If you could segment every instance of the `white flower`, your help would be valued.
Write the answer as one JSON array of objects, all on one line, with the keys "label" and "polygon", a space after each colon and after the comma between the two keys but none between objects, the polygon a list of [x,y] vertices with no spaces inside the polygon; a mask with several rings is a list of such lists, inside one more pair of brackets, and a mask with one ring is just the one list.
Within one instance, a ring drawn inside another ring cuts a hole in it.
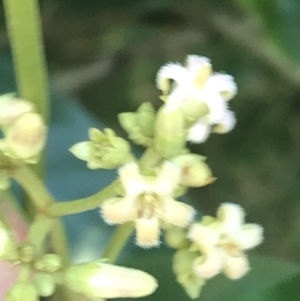
[{"label": "white flower", "polygon": [[[204,142],[208,137],[211,131],[212,125],[221,125],[222,130],[215,130],[216,133],[224,133],[229,131],[235,126],[235,119],[234,114],[227,108],[227,101],[231,99],[237,92],[237,87],[232,76],[225,74],[212,74],[212,67],[208,58],[194,55],[188,55],[186,68],[180,64],[170,63],[164,66],[158,71],[156,80],[157,88],[163,92],[162,99],[166,101],[166,106],[169,111],[176,110],[182,107],[188,100],[195,99],[206,104],[209,109],[209,113],[205,116],[200,118],[196,124],[190,128],[188,140],[197,143]],[[170,81],[173,81],[173,86],[170,85]]]},{"label": "white flower", "polygon": [[105,201],[102,206],[102,216],[107,223],[114,224],[121,224],[130,221],[134,221],[136,226],[137,236],[137,245],[146,248],[159,245],[160,223],[162,220],[174,225],[181,227],[187,226],[192,219],[195,213],[194,209],[186,204],[177,201],[173,199],[172,195],[180,180],[180,169],[169,162],[165,162],[156,178],[147,179],[140,174],[137,164],[133,163],[128,164],[120,168],[120,180],[126,191],[126,196],[121,198],[119,197],[110,199]]},{"label": "white flower", "polygon": [[197,258],[194,262],[194,271],[199,277],[206,278],[210,278],[215,276],[223,270],[224,274],[231,279],[238,279],[244,276],[249,271],[249,263],[244,251],[255,247],[261,243],[263,239],[263,230],[261,226],[254,224],[244,224],[244,211],[239,205],[228,203],[223,203],[220,207],[217,213],[217,219],[209,223],[197,224],[193,224],[190,229],[188,236],[199,248],[203,255]]}]

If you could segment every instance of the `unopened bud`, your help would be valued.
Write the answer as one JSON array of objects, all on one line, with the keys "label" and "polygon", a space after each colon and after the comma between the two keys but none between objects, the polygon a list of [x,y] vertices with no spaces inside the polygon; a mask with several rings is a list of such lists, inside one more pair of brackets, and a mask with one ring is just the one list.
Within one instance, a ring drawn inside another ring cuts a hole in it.
[{"label": "unopened bud", "polygon": [[0,96],[0,125],[8,126],[9,125],[13,123],[20,115],[34,111],[34,106],[31,102],[21,99],[15,98],[13,94],[8,94]]},{"label": "unopened bud", "polygon": [[32,245],[28,243],[23,243],[18,245],[18,260],[23,263],[29,263],[33,261],[35,254],[34,249]]},{"label": "unopened bud", "polygon": [[154,292],[157,287],[157,283],[154,277],[142,271],[103,263],[100,260],[95,262],[80,264],[70,267],[66,270],[63,276],[63,284],[72,290],[93,299],[101,298],[138,297],[146,296]]},{"label": "unopened bud", "polygon": [[134,142],[139,145],[147,146],[151,146],[153,143],[154,130],[155,122],[155,111],[151,103],[143,103],[138,109],[136,113],[130,112],[122,113],[118,115],[119,121],[122,127],[128,134],[130,139]]},{"label": "unopened bud", "polygon": [[15,121],[8,129],[5,140],[9,156],[24,159],[29,159],[36,156],[41,152],[44,147],[45,143],[46,127],[42,118],[39,114],[35,113],[27,113],[22,115],[18,118]]},{"label": "unopened bud", "polygon": [[70,150],[76,157],[82,160],[87,161],[88,168],[93,169],[103,168],[104,169],[113,169],[123,164],[128,163],[128,160],[131,158],[130,147],[129,143],[125,140],[119,137],[117,137],[114,131],[110,129],[106,129],[102,132],[94,127],[89,130],[89,136],[92,141],[86,141],[78,143],[71,147]]},{"label": "unopened bud", "polygon": [[163,156],[167,158],[171,158],[179,154],[183,149],[185,145],[186,137],[184,126],[184,118],[182,112],[179,110],[167,111],[164,106],[159,110],[157,116],[156,125],[155,140],[155,144],[156,148],[160,151]]},{"label": "unopened bud", "polygon": [[11,235],[9,231],[5,225],[1,220],[0,223],[0,260],[12,260],[16,259],[15,249],[15,245],[12,239]]},{"label": "unopened bud", "polygon": [[52,275],[44,273],[37,273],[34,278],[33,281],[34,284],[39,296],[46,297],[51,296],[55,291],[55,289],[56,285]]},{"label": "unopened bud", "polygon": [[186,154],[178,157],[172,160],[173,164],[174,163],[182,169],[180,184],[190,187],[199,187],[204,186],[211,183],[216,179],[212,177],[211,170],[205,162],[205,158],[199,155],[193,154]]},{"label": "unopened bud", "polygon": [[57,272],[61,267],[62,266],[61,259],[58,255],[54,254],[44,254],[42,258],[34,263],[34,266],[36,270],[46,273],[50,273]]},{"label": "unopened bud", "polygon": [[183,248],[188,246],[190,242],[189,241],[186,236],[187,236],[186,230],[185,229],[173,226],[172,226],[165,231],[165,240],[167,245],[173,248]]},{"label": "unopened bud", "polygon": [[193,270],[193,261],[197,258],[198,254],[190,251],[186,248],[177,251],[174,256],[173,261],[173,269],[177,280],[182,286],[185,290],[188,295],[193,299],[198,298],[201,292],[202,287],[205,283],[205,281],[196,275]]},{"label": "unopened bud", "polygon": [[23,283],[19,283],[13,286],[7,293],[4,300],[7,301],[38,301],[38,294],[36,289],[33,284],[29,283],[30,282],[27,282]]}]

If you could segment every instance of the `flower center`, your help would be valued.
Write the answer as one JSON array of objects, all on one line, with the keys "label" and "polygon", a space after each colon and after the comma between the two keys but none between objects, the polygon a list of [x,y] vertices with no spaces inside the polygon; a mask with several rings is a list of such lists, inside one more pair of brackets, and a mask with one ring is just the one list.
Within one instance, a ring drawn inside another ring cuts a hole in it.
[{"label": "flower center", "polygon": [[156,215],[156,211],[158,206],[160,202],[159,196],[155,193],[149,192],[144,192],[137,197],[137,203],[138,211],[137,209],[138,214],[138,218],[143,218],[150,219],[154,216]]},{"label": "flower center", "polygon": [[223,234],[222,236],[221,234],[220,240],[218,244],[218,246],[224,250],[227,254],[233,257],[238,257],[242,256],[242,252],[239,246],[228,237],[227,235]]}]

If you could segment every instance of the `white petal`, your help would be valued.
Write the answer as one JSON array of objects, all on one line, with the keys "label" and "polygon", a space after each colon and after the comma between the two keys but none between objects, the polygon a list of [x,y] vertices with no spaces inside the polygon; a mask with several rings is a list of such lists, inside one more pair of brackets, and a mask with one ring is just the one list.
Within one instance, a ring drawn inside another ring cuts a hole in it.
[{"label": "white petal", "polygon": [[244,250],[253,248],[260,244],[263,240],[263,228],[260,226],[256,224],[247,224],[243,226],[242,226],[241,230],[235,238],[236,243]]},{"label": "white petal", "polygon": [[213,132],[221,134],[226,133],[230,131],[235,127],[236,121],[235,115],[232,111],[228,110],[224,113],[224,115],[223,116],[213,128]]},{"label": "white petal", "polygon": [[218,230],[214,228],[200,224],[195,223],[191,226],[189,231],[188,234],[188,238],[197,244],[204,247],[208,248],[212,248],[218,244],[220,234]]},{"label": "white petal", "polygon": [[176,226],[182,227],[186,227],[192,220],[196,213],[194,209],[190,206],[182,202],[176,201],[172,199],[167,199],[167,197],[164,201],[164,207],[163,211],[160,215],[161,218],[168,223],[170,223]]},{"label": "white petal", "polygon": [[227,100],[229,100],[234,97],[237,92],[237,86],[235,82],[233,77],[231,75],[223,74],[213,74],[208,80],[206,84],[207,89],[212,89],[221,93],[222,97]]},{"label": "white petal", "polygon": [[199,257],[194,261],[193,266],[195,274],[202,278],[207,279],[211,278],[217,275],[221,272],[222,266],[222,260],[218,252],[212,250],[207,256],[203,256]]},{"label": "white petal", "polygon": [[229,278],[235,280],[239,279],[245,275],[249,270],[250,269],[248,260],[245,255],[241,255],[243,256],[236,257],[226,256],[225,260],[224,261],[224,266],[223,270],[225,275]]},{"label": "white petal", "polygon": [[188,136],[187,140],[194,143],[200,143],[204,142],[208,139],[211,129],[210,125],[200,122],[198,122],[195,124],[189,129]]},{"label": "white petal", "polygon": [[163,92],[164,94],[168,94],[170,91],[170,82],[168,81],[172,80],[175,81],[178,85],[186,83],[188,77],[188,73],[186,69],[181,64],[175,63],[169,63],[169,64],[162,66],[159,70],[156,77],[156,84],[157,88]]},{"label": "white petal", "polygon": [[139,171],[138,165],[135,163],[129,163],[119,169],[119,173],[121,182],[123,185],[126,191],[128,197],[130,197],[134,198],[145,191],[148,187],[148,185],[142,176]]},{"label": "white petal", "polygon": [[221,224],[222,229],[227,233],[231,234],[240,230],[242,225],[244,222],[244,218],[245,214],[244,211],[241,206],[231,203],[222,203],[217,212],[217,217]]},{"label": "white petal", "polygon": [[190,74],[192,79],[195,79],[201,70],[202,69],[208,67],[206,66],[211,66],[210,59],[204,56],[195,55],[191,54],[193,55],[188,55],[186,59],[187,69]]},{"label": "white petal", "polygon": [[136,219],[135,218],[135,212],[134,203],[131,199],[125,198],[112,198],[107,200],[102,204],[101,208],[101,212],[102,216],[106,223],[111,224],[121,224],[128,221]]},{"label": "white petal", "polygon": [[214,124],[219,122],[223,117],[227,110],[227,104],[225,100],[221,97],[219,93],[218,94],[215,90],[211,90],[205,89],[204,91],[204,95],[201,96],[203,100],[207,105],[209,109],[209,113],[208,115],[204,117],[206,122],[210,124]]},{"label": "white petal", "polygon": [[173,190],[177,187],[180,180],[181,171],[179,167],[178,168],[175,164],[166,161],[162,166],[161,170],[153,184],[153,189],[157,194],[162,195],[171,196],[173,192]]},{"label": "white petal", "polygon": [[149,219],[145,218],[140,218],[136,220],[136,242],[138,246],[145,248],[149,248],[157,246],[160,244],[159,238],[160,234],[160,229],[159,220],[155,217]]}]

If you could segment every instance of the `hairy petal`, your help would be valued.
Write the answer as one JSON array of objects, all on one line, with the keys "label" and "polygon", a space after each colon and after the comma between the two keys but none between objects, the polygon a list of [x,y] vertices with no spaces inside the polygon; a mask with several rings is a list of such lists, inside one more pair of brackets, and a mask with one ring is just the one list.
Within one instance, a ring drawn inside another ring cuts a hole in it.
[{"label": "hairy petal", "polygon": [[192,207],[182,202],[176,201],[170,198],[166,198],[164,201],[164,209],[161,218],[165,221],[176,226],[182,227],[186,227],[192,220],[194,217],[196,212],[195,211]]},{"label": "hairy petal", "polygon": [[222,268],[222,261],[220,256],[217,251],[212,250],[208,255],[199,257],[194,261],[193,265],[194,271],[199,277],[207,279],[211,278],[217,275],[221,272]]},{"label": "hairy petal", "polygon": [[170,63],[161,67],[158,72],[156,78],[156,85],[159,90],[161,90],[164,94],[168,94],[169,93],[171,89],[170,84],[170,80],[171,80],[175,81],[178,85],[186,83],[188,77],[188,73],[186,69],[181,64],[177,63]]},{"label": "hairy petal", "polygon": [[245,213],[242,207],[237,204],[229,203],[222,203],[217,212],[217,216],[220,221],[225,232],[230,233],[234,232],[239,231],[241,227],[244,222]]},{"label": "hairy petal", "polygon": [[181,171],[179,167],[178,167],[174,164],[170,162],[165,162],[153,185],[153,190],[157,193],[161,195],[167,195],[167,196],[171,195],[174,190],[177,186],[180,180]]},{"label": "hairy petal", "polygon": [[196,143],[201,143],[206,141],[209,136],[211,130],[211,126],[208,124],[200,122],[198,122],[192,126],[189,130],[188,135],[188,141]]},{"label": "hairy petal", "polygon": [[159,238],[160,234],[160,227],[158,218],[154,217],[153,217],[149,219],[145,218],[140,218],[136,220],[136,242],[138,246],[145,248],[149,248],[157,246],[160,244]]},{"label": "hairy petal", "polygon": [[206,88],[209,89],[213,89],[219,92],[225,100],[229,100],[234,97],[237,92],[237,86],[234,80],[234,78],[230,75],[224,74],[218,73],[220,74],[213,74],[208,80],[206,84]]},{"label": "hairy petal", "polygon": [[119,173],[121,182],[123,185],[126,191],[127,196],[133,198],[137,196],[149,188],[147,184],[141,175],[139,171],[138,165],[135,163],[129,163],[119,169]]},{"label": "hairy petal", "polygon": [[124,223],[128,221],[134,220],[135,217],[134,202],[132,199],[126,198],[113,198],[106,200],[101,207],[101,213],[104,220],[109,224],[120,224]]},{"label": "hairy petal", "polygon": [[225,275],[229,278],[235,280],[239,279],[245,275],[249,270],[249,263],[247,257],[243,255],[238,257],[233,257],[227,256],[224,262],[223,270]]},{"label": "hairy petal", "polygon": [[260,226],[256,224],[247,224],[243,226],[242,226],[241,230],[235,238],[236,243],[244,250],[253,248],[260,244],[263,240],[263,228]]}]

